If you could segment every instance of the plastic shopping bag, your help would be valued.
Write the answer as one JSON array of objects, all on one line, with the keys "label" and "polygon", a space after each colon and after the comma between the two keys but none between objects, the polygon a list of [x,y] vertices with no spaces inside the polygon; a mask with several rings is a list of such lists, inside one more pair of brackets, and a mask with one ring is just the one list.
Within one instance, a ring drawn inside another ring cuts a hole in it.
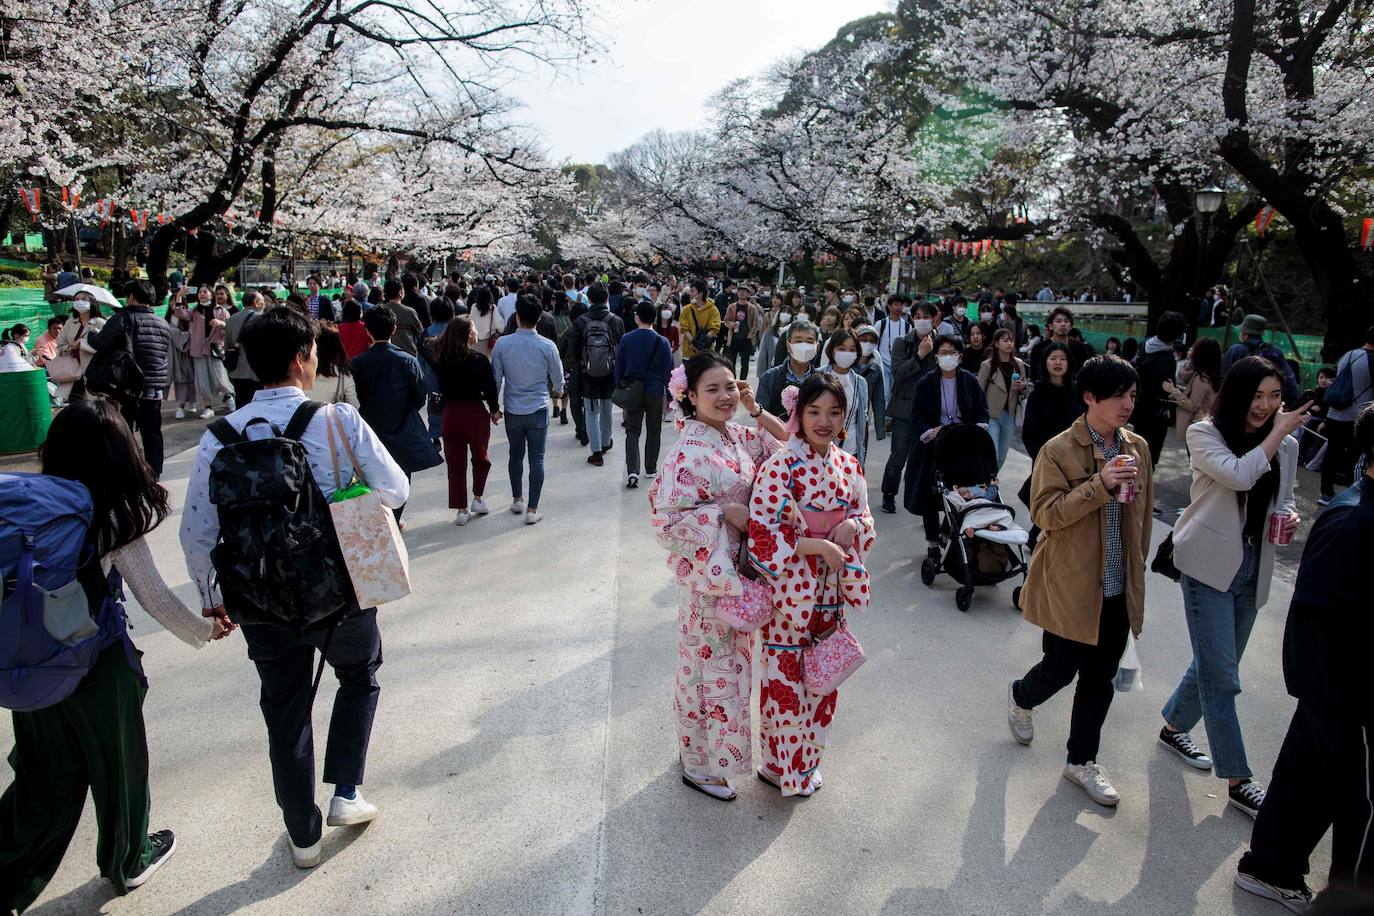
[{"label": "plastic shopping bag", "polygon": [[1143,682],[1141,674],[1141,665],[1134,635],[1128,633],[1128,638],[1114,682],[1115,689],[1120,692],[1131,692],[1143,690]]}]

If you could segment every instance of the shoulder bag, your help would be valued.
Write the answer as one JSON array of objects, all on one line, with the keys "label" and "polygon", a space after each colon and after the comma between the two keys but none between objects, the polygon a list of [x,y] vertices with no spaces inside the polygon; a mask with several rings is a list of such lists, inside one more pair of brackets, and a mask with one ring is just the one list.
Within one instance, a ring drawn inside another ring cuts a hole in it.
[{"label": "shoulder bag", "polygon": [[836,623],[827,631],[813,638],[811,645],[802,651],[803,682],[809,695],[825,697],[835,690],[866,661],[866,655],[862,647],[847,626],[843,611],[845,601],[838,571],[834,575],[840,605],[836,613]]},{"label": "shoulder bag", "polygon": [[127,313],[121,313],[111,321],[121,320],[124,346],[120,348],[111,347],[97,352],[85,372],[85,386],[90,391],[108,396],[122,402],[136,401],[143,395],[144,375],[134,356],[134,323],[128,317]]},{"label": "shoulder bag", "polygon": [[749,559],[747,550],[748,536],[742,533],[736,567],[744,591],[738,596],[724,596],[717,601],[714,616],[739,632],[747,633],[755,631],[771,620],[774,613],[771,591],[767,584],[760,581],[758,571],[754,569]]}]

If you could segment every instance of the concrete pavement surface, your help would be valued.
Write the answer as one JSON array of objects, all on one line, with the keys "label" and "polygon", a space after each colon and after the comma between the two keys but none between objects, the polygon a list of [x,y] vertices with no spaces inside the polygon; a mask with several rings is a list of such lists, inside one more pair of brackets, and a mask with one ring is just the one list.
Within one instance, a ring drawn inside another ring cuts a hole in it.
[{"label": "concrete pavement surface", "polygon": [[[31,913],[191,914],[256,913],[476,914],[1194,913],[1274,914],[1283,910],[1233,888],[1232,877],[1253,822],[1226,804],[1224,781],[1191,769],[1157,745],[1159,711],[1191,657],[1178,585],[1150,574],[1142,656],[1145,691],[1115,696],[1100,758],[1124,798],[1116,811],[1099,807],[1061,777],[1071,698],[1066,690],[1037,711],[1034,745],[1014,744],[1006,724],[1006,685],[1038,659],[1041,633],[1010,607],[1011,583],[977,590],[970,612],[958,612],[948,576],[928,588],[919,581],[920,523],[913,515],[877,515],[873,607],[851,621],[871,660],[841,690],[819,795],[790,801],[759,781],[744,782],[735,803],[713,801],[681,785],[670,707],[677,630],[675,589],[649,528],[646,489],[624,490],[621,431],[604,469],[589,467],[569,428],[553,425],[541,525],[528,527],[510,511],[504,434],[492,436],[491,516],[453,527],[443,467],[419,474],[406,512],[414,594],[380,610],[386,662],[364,793],[382,812],[368,828],[325,828],[323,865],[311,872],[294,869],[271,785],[255,673],[238,635],[194,652],[135,609],[131,614],[151,685],[145,706],[152,771],[152,829],[175,828],[179,850],[147,885],[120,899],[95,871],[95,821],[89,806],[59,872]],[[1280,578],[1248,644],[1238,705],[1251,765],[1267,781],[1294,704],[1282,688],[1279,648],[1291,587]],[[178,514],[151,535],[160,568],[185,601],[197,604],[177,545]],[[193,452],[170,458],[165,477],[179,513]],[[315,706],[317,758],[322,758],[332,692],[328,673]],[[1029,468],[1026,456],[1014,451],[1003,474],[1003,491],[1013,495]],[[1310,884],[1324,886],[1330,840],[1316,852]],[[867,460],[875,485],[889,447],[876,442]]]}]

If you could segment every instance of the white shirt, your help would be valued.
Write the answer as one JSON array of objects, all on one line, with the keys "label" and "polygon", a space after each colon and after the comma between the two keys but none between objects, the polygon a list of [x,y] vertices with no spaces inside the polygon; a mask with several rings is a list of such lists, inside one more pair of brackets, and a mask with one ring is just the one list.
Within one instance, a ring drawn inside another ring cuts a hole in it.
[{"label": "white shirt", "polygon": [[[180,536],[188,571],[207,609],[223,603],[210,554],[219,539],[218,509],[210,502],[208,491],[211,463],[223,444],[209,429],[203,434],[188,488]],[[410,486],[403,471],[389,454],[378,437],[353,407],[343,403],[333,407],[370,487],[388,509],[400,507],[408,500]],[[240,434],[251,419],[264,418],[283,432],[298,406],[307,400],[299,387],[287,387],[258,390],[252,401],[225,418]],[[302,436],[312,476],[327,500],[335,490],[331,452],[328,444],[325,407],[316,413]],[[272,434],[263,424],[257,424],[246,434],[251,441],[267,438]]]},{"label": "white shirt", "polygon": [[895,340],[905,336],[911,327],[910,320],[907,316],[903,315],[894,320],[889,317],[878,320],[881,328],[878,328],[880,335],[878,350],[881,360],[890,364],[892,359],[891,352],[892,345]]},{"label": "white shirt", "polygon": [[512,291],[499,299],[496,305],[496,310],[500,317],[503,329],[510,318],[515,312],[518,296],[516,292]]}]

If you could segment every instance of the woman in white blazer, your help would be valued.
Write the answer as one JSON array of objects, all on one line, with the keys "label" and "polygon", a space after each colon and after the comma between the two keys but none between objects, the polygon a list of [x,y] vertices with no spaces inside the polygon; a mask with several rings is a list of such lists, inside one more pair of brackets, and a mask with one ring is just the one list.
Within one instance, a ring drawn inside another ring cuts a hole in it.
[{"label": "woman in white blazer", "polygon": [[1269,517],[1277,513],[1290,533],[1299,523],[1293,496],[1299,444],[1289,435],[1303,424],[1308,405],[1287,413],[1282,410],[1282,370],[1262,357],[1248,357],[1233,364],[1221,386],[1211,418],[1189,426],[1186,433],[1192,473],[1191,499],[1174,530],[1174,563],[1181,572],[1186,616],[1194,658],[1162,712],[1165,722],[1158,740],[1195,768],[1209,769],[1213,762],[1196,747],[1188,732],[1204,718],[1218,777],[1229,780],[1229,803],[1254,817],[1263,801],[1264,789],[1252,780],[1234,702],[1240,691],[1239,664],[1259,609],[1267,602],[1276,546],[1268,539]]}]

